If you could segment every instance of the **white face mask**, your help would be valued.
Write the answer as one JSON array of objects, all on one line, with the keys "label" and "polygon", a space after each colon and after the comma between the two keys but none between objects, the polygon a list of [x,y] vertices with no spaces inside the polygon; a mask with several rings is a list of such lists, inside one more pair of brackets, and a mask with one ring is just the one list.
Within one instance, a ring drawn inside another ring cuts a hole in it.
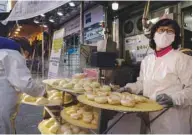
[{"label": "white face mask", "polygon": [[154,36],[154,40],[156,44],[157,47],[160,48],[164,48],[170,46],[174,40],[175,36],[175,34],[169,34],[165,31],[166,32],[159,34],[161,33],[156,32]]}]

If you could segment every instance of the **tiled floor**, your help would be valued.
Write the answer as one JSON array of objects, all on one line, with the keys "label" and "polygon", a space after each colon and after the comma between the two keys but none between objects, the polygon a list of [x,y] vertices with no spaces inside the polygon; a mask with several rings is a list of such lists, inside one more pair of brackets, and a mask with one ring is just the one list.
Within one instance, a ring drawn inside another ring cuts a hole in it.
[{"label": "tiled floor", "polygon": [[20,107],[19,112],[16,119],[16,130],[17,134],[37,134],[41,133],[39,132],[37,127],[39,122],[42,120],[42,112],[43,108],[42,107],[38,107],[29,105],[21,104]]}]

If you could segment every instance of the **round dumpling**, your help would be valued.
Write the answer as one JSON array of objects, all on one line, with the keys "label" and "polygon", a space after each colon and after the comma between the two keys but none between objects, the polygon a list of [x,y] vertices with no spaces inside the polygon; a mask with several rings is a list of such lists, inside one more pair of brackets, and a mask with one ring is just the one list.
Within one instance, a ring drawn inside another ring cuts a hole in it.
[{"label": "round dumpling", "polygon": [[48,104],[49,103],[48,99],[47,99],[43,97],[39,97],[41,98],[37,98],[36,103],[40,105]]},{"label": "round dumpling", "polygon": [[96,96],[94,100],[96,100],[94,101],[100,104],[104,104],[107,103],[108,99],[107,100],[107,96]]},{"label": "round dumpling", "polygon": [[100,87],[100,83],[98,82],[92,82],[91,85],[92,88],[99,88]]},{"label": "round dumpling", "polygon": [[64,88],[68,89],[72,89],[73,88],[73,84],[71,83],[66,83],[68,84],[64,84],[63,87]]},{"label": "round dumpling", "polygon": [[26,95],[23,100],[26,102],[36,102],[36,98],[28,95]]},{"label": "round dumpling", "polygon": [[68,83],[66,80],[61,80],[59,84],[60,88],[61,87],[65,84]]},{"label": "round dumpling", "polygon": [[107,85],[104,85],[101,89],[101,91],[111,91],[111,87]]}]

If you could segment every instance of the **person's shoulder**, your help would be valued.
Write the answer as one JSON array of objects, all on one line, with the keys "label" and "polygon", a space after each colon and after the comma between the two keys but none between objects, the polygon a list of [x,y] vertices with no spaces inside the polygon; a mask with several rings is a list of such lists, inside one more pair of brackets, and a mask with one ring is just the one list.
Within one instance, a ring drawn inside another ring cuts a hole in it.
[{"label": "person's shoulder", "polygon": [[191,56],[190,56],[186,54],[185,54],[182,52],[178,50],[174,50],[173,52],[173,56],[174,54],[177,58],[181,58],[190,59],[193,57]]},{"label": "person's shoulder", "polygon": [[152,61],[152,59],[155,59],[155,54],[151,53],[153,54],[150,54],[146,56],[145,57],[142,61],[150,61],[148,60]]},{"label": "person's shoulder", "polygon": [[5,55],[9,58],[13,60],[20,60],[24,59],[21,54],[17,51],[16,50],[4,49],[0,49],[0,54],[4,54]]}]

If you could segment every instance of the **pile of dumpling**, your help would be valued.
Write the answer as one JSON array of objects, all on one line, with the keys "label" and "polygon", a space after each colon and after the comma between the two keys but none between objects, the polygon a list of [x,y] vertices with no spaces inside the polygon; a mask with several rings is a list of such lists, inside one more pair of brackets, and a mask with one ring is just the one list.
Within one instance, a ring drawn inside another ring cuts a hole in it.
[{"label": "pile of dumpling", "polygon": [[38,105],[45,105],[49,103],[49,100],[47,98],[43,97],[33,97],[24,93],[22,96],[22,101],[26,102],[35,103]]},{"label": "pile of dumpling", "polygon": [[98,114],[97,110],[96,110],[92,107],[79,103],[79,104],[66,108],[65,109],[65,113],[71,117],[73,119],[78,120],[82,120],[84,122],[90,124],[88,123],[95,125],[97,125],[98,121]]},{"label": "pile of dumpling", "polygon": [[43,126],[40,128],[46,128],[48,129],[50,133],[57,134],[55,133],[60,134],[87,134],[88,132],[88,130],[80,128],[76,126],[72,125],[68,123],[65,123],[61,125],[59,123],[58,124],[54,118],[49,118],[51,119],[44,120],[41,122],[41,126]]},{"label": "pile of dumpling", "polygon": [[56,104],[61,104],[63,103],[61,102],[65,103],[71,100],[72,100],[72,95],[68,94],[69,93],[64,93],[64,99],[62,102],[63,97],[62,98],[63,94],[62,96],[62,91],[54,90],[51,90],[47,91],[48,95],[48,99],[51,103]]},{"label": "pile of dumpling", "polygon": [[90,78],[77,79],[77,78],[70,79],[66,78],[68,79],[57,80],[53,81],[51,85],[56,86],[60,88],[69,89],[77,91],[91,91],[95,89],[100,87],[101,86],[100,83],[97,82],[96,79]]},{"label": "pile of dumpling", "polygon": [[129,92],[118,93],[120,92],[111,92],[110,90],[108,91],[104,91],[104,89],[102,89],[99,91],[86,92],[85,95],[86,96],[88,100],[95,101],[96,103],[103,104],[120,105],[126,106],[129,107],[134,107],[136,104],[146,102],[148,99],[142,96],[140,96],[128,93]]},{"label": "pile of dumpling", "polygon": [[[51,90],[47,92],[48,94],[48,98],[42,97],[33,97],[24,93],[22,96],[22,100],[25,102],[36,103],[38,105],[44,105],[51,104],[58,105],[62,104],[62,92],[57,90]],[[64,100],[63,102],[65,103],[71,100],[72,100],[72,96],[70,94],[66,93],[65,92]]]}]

